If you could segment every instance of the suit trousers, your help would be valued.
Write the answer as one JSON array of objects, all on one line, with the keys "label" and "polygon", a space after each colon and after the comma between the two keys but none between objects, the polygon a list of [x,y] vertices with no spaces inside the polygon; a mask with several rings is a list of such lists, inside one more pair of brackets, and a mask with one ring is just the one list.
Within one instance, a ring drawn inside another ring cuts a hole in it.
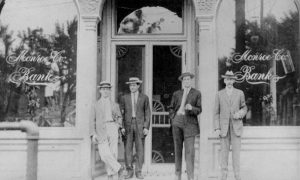
[{"label": "suit trousers", "polygon": [[230,119],[229,123],[229,127],[227,135],[225,137],[221,137],[220,139],[221,147],[221,180],[225,180],[227,179],[228,167],[228,160],[229,156],[230,146],[231,144],[232,150],[232,157],[233,169],[235,177],[236,180],[240,180],[240,157],[241,141],[241,137],[236,135],[233,128],[232,121],[234,120]]},{"label": "suit trousers", "polygon": [[121,167],[120,163],[117,161],[118,149],[118,126],[117,124],[113,122],[108,122],[110,123],[106,123],[107,135],[107,141],[98,144],[98,149],[101,160],[105,163],[105,165],[107,173],[109,176],[113,175],[117,175],[118,172]]},{"label": "suit trousers", "polygon": [[[194,146],[195,140],[195,136],[187,137],[183,136],[185,135],[186,128],[185,130],[184,127],[177,123],[173,123],[172,128],[174,144],[175,154],[175,175],[180,177],[177,179],[181,179],[182,167],[182,156],[183,144],[184,142],[185,151],[185,155],[187,172],[188,178],[189,180],[194,178],[194,166],[195,150]],[[184,124],[185,118],[185,116],[181,115],[177,116],[175,121],[179,121],[183,122],[182,125]]]},{"label": "suit trousers", "polygon": [[141,173],[143,164],[144,162],[144,139],[143,132],[138,132],[138,127],[137,122],[135,118],[132,118],[132,122],[131,126],[129,130],[127,130],[126,135],[125,151],[126,157],[126,167],[127,171],[132,171],[133,169],[132,163],[133,159],[133,144],[135,144],[136,152],[135,166],[135,172],[137,173]]}]

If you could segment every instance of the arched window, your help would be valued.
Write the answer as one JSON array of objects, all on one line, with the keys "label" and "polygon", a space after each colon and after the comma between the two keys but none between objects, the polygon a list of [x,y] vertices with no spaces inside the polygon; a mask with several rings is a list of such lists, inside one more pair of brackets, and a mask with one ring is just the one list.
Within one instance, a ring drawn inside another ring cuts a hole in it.
[{"label": "arched window", "polygon": [[[234,86],[244,91],[248,108],[248,112],[244,120],[244,124],[252,126],[300,126],[300,77],[299,44],[299,13],[294,0],[279,0],[275,1],[271,0],[229,0],[221,3],[217,19],[218,51],[219,75],[224,74],[226,70],[231,70],[235,72],[238,78]],[[219,80],[219,88],[222,88],[224,84],[222,79]]]},{"label": "arched window", "polygon": [[77,10],[73,0],[55,0],[51,1],[41,0],[20,1],[18,0],[6,0],[5,4],[1,12],[0,23],[0,36],[1,34],[0,46],[0,121],[8,121],[31,120],[35,122],[40,126],[75,126],[76,80],[77,42]]},{"label": "arched window", "polygon": [[155,0],[147,1],[142,1],[130,0],[126,1],[120,0],[115,0],[116,6],[115,33],[119,35],[130,34],[183,34],[183,0],[171,0],[159,1]]}]

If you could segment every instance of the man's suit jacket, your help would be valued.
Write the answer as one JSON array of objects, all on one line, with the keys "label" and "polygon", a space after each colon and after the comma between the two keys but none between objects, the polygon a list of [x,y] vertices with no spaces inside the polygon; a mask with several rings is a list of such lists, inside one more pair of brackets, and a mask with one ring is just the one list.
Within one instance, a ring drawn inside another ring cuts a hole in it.
[{"label": "man's suit jacket", "polygon": [[[141,136],[139,137],[144,137],[143,132],[143,128],[149,129],[150,123],[151,114],[150,109],[150,105],[148,96],[142,93],[139,93],[138,96],[136,107],[136,119],[138,127],[138,130]],[[132,118],[132,104],[131,95],[130,93],[125,95],[121,98],[120,106],[124,121],[124,126],[127,133],[131,130]]]},{"label": "man's suit jacket", "polygon": [[[187,128],[186,132],[188,132],[183,136],[187,137],[194,136],[200,133],[199,125],[197,115],[198,115],[202,112],[201,99],[201,92],[193,88],[191,88],[187,96],[185,104],[191,104],[192,108],[192,110],[185,110],[185,116],[187,120],[185,128]],[[172,124],[176,114],[180,107],[183,95],[183,89],[182,89],[175,92],[174,93],[172,97],[171,103],[169,107],[170,119],[172,120]]]},{"label": "man's suit jacket", "polygon": [[232,123],[234,131],[237,136],[241,136],[242,135],[243,127],[243,123],[242,119],[233,119],[233,114],[239,111],[241,114],[243,118],[247,112],[247,107],[245,101],[245,97],[243,91],[242,91],[238,89],[234,88],[232,92],[231,96],[227,96],[226,89],[220,90],[217,94],[215,99],[214,120],[214,128],[216,129],[220,129],[221,131],[221,136],[224,137],[226,136],[229,128],[229,122],[230,118],[232,119]]},{"label": "man's suit jacket", "polygon": [[[95,104],[94,109],[95,107],[95,112],[96,122],[94,127],[94,123],[92,123],[91,131],[91,135],[96,134],[100,142],[104,141],[107,137],[107,133],[105,123],[105,112],[104,114],[105,109],[105,105],[101,99],[99,99]],[[121,128],[123,127],[122,120],[121,112],[118,104],[112,101],[110,101],[111,103],[112,117],[114,121],[118,124],[119,128]]]}]

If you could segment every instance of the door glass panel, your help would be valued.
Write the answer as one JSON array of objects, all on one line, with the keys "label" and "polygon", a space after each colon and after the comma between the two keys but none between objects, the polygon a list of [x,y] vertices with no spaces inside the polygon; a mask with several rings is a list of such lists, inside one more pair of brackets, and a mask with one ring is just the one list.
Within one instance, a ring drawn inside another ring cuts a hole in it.
[{"label": "door glass panel", "polygon": [[[140,92],[144,92],[145,76],[145,46],[143,45],[117,45],[116,48],[116,73],[117,71],[116,80],[116,93],[117,101],[120,102],[120,98],[125,94],[130,92],[128,83],[127,85],[126,83],[128,81],[130,77],[136,77],[140,78],[143,82],[140,88]],[[123,146],[119,144],[118,152],[118,159],[123,160],[125,160],[124,153],[124,146]]]},{"label": "door glass panel", "polygon": [[[144,78],[145,50],[145,46],[143,45],[117,45],[116,48],[116,60],[117,66],[116,73],[117,71],[116,88],[116,94],[118,99],[123,95],[127,93],[129,93],[129,87],[126,83],[129,79],[129,77],[136,77],[140,78],[145,83]],[[144,86],[144,83],[143,84],[142,82],[140,89],[143,93]]]},{"label": "door glass panel", "polygon": [[172,134],[170,126],[170,121],[168,117],[168,107],[170,104],[173,92],[181,88],[181,83],[177,80],[181,73],[181,66],[182,46],[153,46],[153,93],[152,97],[153,101],[152,116],[152,163],[175,163],[174,151],[174,147]]}]

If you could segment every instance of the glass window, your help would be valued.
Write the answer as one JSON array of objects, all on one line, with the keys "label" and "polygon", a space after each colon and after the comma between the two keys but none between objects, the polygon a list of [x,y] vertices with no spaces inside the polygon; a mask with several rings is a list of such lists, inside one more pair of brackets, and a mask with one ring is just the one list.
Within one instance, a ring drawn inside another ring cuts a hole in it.
[{"label": "glass window", "polygon": [[0,20],[0,36],[1,34],[0,46],[0,121],[8,121],[31,120],[43,127],[60,126],[75,126],[76,106],[76,82],[77,40],[77,11],[75,6],[73,0],[32,0],[28,1],[10,0],[5,3],[2,10]]},{"label": "glass window", "polygon": [[[117,85],[116,91],[118,102],[122,96],[130,92],[128,83],[127,85],[126,82],[129,82],[128,81],[130,77],[137,77],[143,81],[144,82],[145,82],[144,78],[145,70],[145,46],[143,45],[117,45],[116,48],[116,54],[117,70],[116,68],[117,76],[117,81],[116,79]],[[144,83],[142,83],[140,88],[141,92],[144,92]]]},{"label": "glass window", "polygon": [[183,0],[151,0],[147,1],[135,0],[126,0],[128,1],[120,0],[116,0],[116,26],[115,32],[120,35],[129,34],[179,34],[183,33]]},{"label": "glass window", "polygon": [[[233,0],[229,0],[221,4],[217,21],[218,47],[219,76],[229,70],[233,70],[236,74],[238,78],[236,82],[235,87],[244,91],[248,108],[248,112],[244,120],[245,125],[254,126],[296,126],[300,125],[300,71],[299,48],[299,14],[294,0],[241,0],[237,1]],[[223,79],[219,78],[219,89],[224,87]]]},{"label": "glass window", "polygon": [[175,162],[173,138],[170,126],[171,124],[168,111],[168,106],[170,105],[172,96],[175,91],[181,88],[181,84],[178,78],[180,76],[182,67],[182,45],[173,45],[169,46],[163,45],[154,45],[153,48],[153,77],[152,112],[152,163],[173,163]]}]

